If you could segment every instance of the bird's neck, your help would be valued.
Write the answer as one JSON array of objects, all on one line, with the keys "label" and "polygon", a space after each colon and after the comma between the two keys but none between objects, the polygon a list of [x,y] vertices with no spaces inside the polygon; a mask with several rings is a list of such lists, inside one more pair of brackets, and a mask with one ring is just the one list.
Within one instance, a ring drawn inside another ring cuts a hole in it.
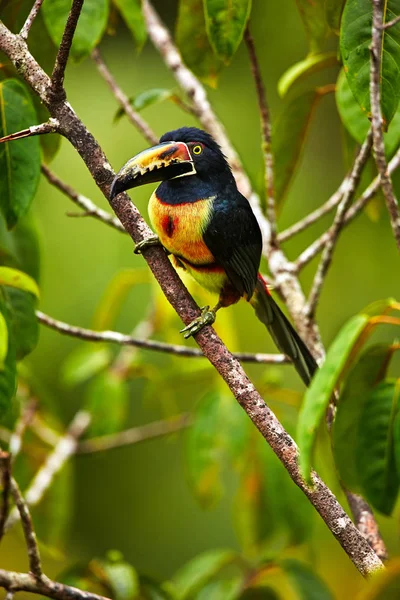
[{"label": "bird's neck", "polygon": [[233,178],[210,178],[204,179],[192,174],[191,176],[185,176],[162,182],[159,186],[156,191],[157,198],[166,204],[177,205],[187,203],[193,203],[199,200],[226,194],[228,188],[236,185]]}]

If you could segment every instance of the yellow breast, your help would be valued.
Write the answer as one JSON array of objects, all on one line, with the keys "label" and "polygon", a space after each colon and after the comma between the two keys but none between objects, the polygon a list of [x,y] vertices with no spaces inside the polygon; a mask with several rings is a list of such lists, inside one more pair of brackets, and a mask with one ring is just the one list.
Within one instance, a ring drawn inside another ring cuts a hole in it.
[{"label": "yellow breast", "polygon": [[195,202],[176,205],[164,204],[159,200],[154,192],[150,199],[149,206],[149,214],[152,225],[164,247],[170,252],[194,264],[205,264],[214,262],[214,258],[203,241],[203,233],[211,217],[212,204],[214,197],[199,200]]}]

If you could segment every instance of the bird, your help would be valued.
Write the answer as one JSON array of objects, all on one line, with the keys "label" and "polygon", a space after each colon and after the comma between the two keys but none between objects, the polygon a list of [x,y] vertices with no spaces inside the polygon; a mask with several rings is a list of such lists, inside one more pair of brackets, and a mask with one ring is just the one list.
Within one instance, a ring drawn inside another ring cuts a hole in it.
[{"label": "bird", "polygon": [[141,253],[152,244],[161,244],[172,257],[175,267],[186,270],[200,285],[219,296],[215,308],[203,307],[201,315],[180,331],[187,337],[194,336],[205,326],[214,322],[218,309],[236,304],[242,297],[252,305],[258,318],[267,328],[278,349],[290,359],[304,383],[308,386],[317,368],[317,363],[306,345],[272,297],[267,285],[259,270],[262,251],[262,235],[256,218],[247,199],[239,192],[229,164],[219,145],[209,133],[195,127],[183,127],[166,133],[160,139],[160,143],[137,154],[123,166],[113,180],[110,190],[110,201],[121,192],[149,183],[160,183],[150,198],[148,210],[151,223],[157,235],[140,242],[134,252]]}]

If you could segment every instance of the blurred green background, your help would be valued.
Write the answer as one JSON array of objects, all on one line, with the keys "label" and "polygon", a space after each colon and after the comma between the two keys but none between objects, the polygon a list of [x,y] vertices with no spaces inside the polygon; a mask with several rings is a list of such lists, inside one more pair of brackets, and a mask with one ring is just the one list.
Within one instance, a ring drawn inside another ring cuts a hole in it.
[{"label": "blurred green background", "polygon": [[[208,510],[201,508],[189,489],[185,464],[185,433],[91,456],[74,457],[72,511],[64,553],[44,548],[43,555],[47,575],[54,577],[71,562],[101,555],[115,547],[141,572],[161,579],[170,577],[178,567],[201,551],[217,547],[239,547],[232,516],[232,497],[236,484],[235,475],[227,475],[225,494],[217,505]],[[124,268],[146,268],[142,258],[134,255],[130,239],[90,218],[70,218],[66,213],[76,208],[43,178],[33,207],[41,234],[42,256],[41,311],[75,325],[91,326],[92,317],[111,279]],[[324,343],[327,347],[345,320],[372,301],[389,296],[400,298],[397,251],[382,200],[376,202],[376,220],[363,213],[341,236],[324,288],[317,313]],[[323,203],[338,186],[345,172],[342,150],[342,134],[333,94],[321,100],[312,122],[300,170],[291,187],[278,223],[281,230]],[[202,359],[178,359],[143,351],[142,363],[153,366],[159,380],[154,386],[141,376],[131,383],[128,426],[143,424],[182,411],[190,411],[214,380],[213,372]],[[117,104],[90,58],[67,67],[66,82],[69,103],[100,143],[115,171],[147,144],[124,117],[116,124],[112,123]],[[222,72],[217,89],[208,89],[210,101],[221,118],[253,181],[259,188],[263,179],[258,109],[246,51],[242,44],[230,67]],[[289,66],[307,54],[305,34],[294,0],[275,2],[254,2],[252,26],[273,117],[279,112],[280,102],[276,89],[278,79]],[[139,54],[123,24],[119,22],[115,34],[104,39],[100,48],[110,69],[129,97],[151,88],[175,88],[175,82],[149,41]],[[51,405],[66,425],[84,401],[85,386],[70,389],[62,382],[62,361],[82,343],[42,327],[39,344],[27,361],[37,380],[44,400]],[[318,516],[315,516],[311,542],[287,553],[307,560],[329,584],[336,598],[352,598],[365,583]],[[232,350],[269,352],[275,349],[249,307],[242,303],[228,309],[217,327]],[[75,151],[66,141],[50,167],[64,180],[103,207],[107,205]],[[133,287],[113,327],[129,333],[145,315],[155,293],[154,285],[144,284]],[[159,135],[179,126],[196,124],[193,119],[169,102],[146,109],[143,115]],[[26,570],[26,556],[22,536],[17,527],[0,545],[0,563],[3,569]],[[251,365],[245,369],[258,382],[276,378],[286,388],[302,391],[300,380],[290,367],[271,368]],[[289,257],[293,259],[330,224],[330,216],[284,245]],[[391,555],[399,554],[398,513],[390,519],[378,519]],[[145,217],[152,185],[132,191],[131,198]],[[322,438],[317,457],[319,470],[325,477],[330,467],[329,444]],[[155,3],[165,21],[173,28],[177,6],[173,1]],[[168,338],[178,343],[179,318],[168,316]],[[317,262],[313,261],[300,276],[303,286],[308,291]],[[272,407],[280,413],[285,407],[272,398]],[[203,300],[197,287],[190,286],[196,298]],[[326,81],[334,81],[336,72],[333,68]],[[343,503],[343,498],[331,476],[331,482]],[[164,340],[162,322],[157,330]],[[379,334],[394,337],[394,331]]]}]

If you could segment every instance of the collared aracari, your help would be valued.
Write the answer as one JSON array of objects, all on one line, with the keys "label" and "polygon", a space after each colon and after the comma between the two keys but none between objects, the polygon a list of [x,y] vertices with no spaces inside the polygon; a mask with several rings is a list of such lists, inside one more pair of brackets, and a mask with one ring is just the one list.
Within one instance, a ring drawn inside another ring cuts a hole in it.
[{"label": "collared aracari", "polygon": [[215,308],[204,307],[200,316],[182,330],[186,337],[194,335],[205,325],[214,322],[217,310],[235,303],[242,297],[251,303],[258,317],[266,326],[279,350],[290,358],[303,381],[308,385],[317,367],[316,363],[309,350],[271,296],[264,280],[258,271],[262,252],[262,240],[260,228],[247,200],[238,190],[229,165],[218,144],[208,133],[193,127],[184,127],[162,135],[159,144],[138,154],[125,164],[114,179],[110,194],[111,199],[123,191],[148,183],[161,182],[149,200],[149,214],[151,222],[158,236],[144,241],[135,248],[140,251],[152,243],[160,243],[172,255],[175,266],[185,269],[199,283],[208,290],[219,294],[219,300]]}]

